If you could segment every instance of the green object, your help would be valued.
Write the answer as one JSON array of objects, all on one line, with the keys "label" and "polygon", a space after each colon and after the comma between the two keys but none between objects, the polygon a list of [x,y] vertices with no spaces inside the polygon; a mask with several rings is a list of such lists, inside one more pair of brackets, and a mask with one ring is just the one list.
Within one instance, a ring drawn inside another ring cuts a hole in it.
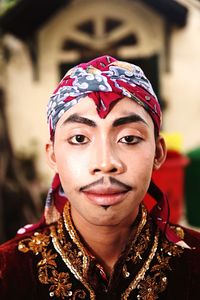
[{"label": "green object", "polygon": [[187,220],[190,225],[200,227],[200,148],[196,148],[187,154],[188,157],[190,161],[188,165],[185,170],[185,196],[186,212],[186,216]]},{"label": "green object", "polygon": [[16,5],[16,3],[20,1],[21,0],[0,0],[0,15],[2,15],[8,11],[10,9]]}]

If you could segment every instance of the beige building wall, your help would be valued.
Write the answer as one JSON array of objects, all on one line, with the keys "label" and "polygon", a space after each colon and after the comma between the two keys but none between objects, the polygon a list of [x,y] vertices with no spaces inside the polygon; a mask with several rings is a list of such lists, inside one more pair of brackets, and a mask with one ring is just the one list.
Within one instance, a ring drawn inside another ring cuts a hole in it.
[{"label": "beige building wall", "polygon": [[168,108],[164,116],[164,129],[169,133],[177,132],[182,136],[183,148],[184,151],[190,151],[190,150],[200,146],[200,78],[199,74],[200,68],[200,5],[198,9],[191,5],[189,11],[187,26],[181,30],[175,30],[172,32],[171,51],[171,71],[163,76],[163,93],[168,103]]},{"label": "beige building wall", "polygon": [[[163,40],[164,24],[162,18],[150,9],[132,1],[123,1],[123,6],[119,0],[107,1],[84,1],[84,5],[78,5],[76,0],[72,6],[62,10],[39,32],[39,80],[33,82],[33,68],[26,47],[19,41],[11,41],[12,55],[6,69],[7,91],[7,112],[9,120],[11,135],[16,152],[23,152],[27,155],[34,153],[38,155],[37,161],[38,169],[44,182],[49,183],[52,173],[47,165],[44,153],[44,146],[48,136],[48,129],[46,121],[46,107],[49,97],[59,80],[58,65],[64,58],[72,62],[78,53],[62,53],[61,48],[63,39],[73,35],[75,24],[81,20],[87,19],[89,13],[95,19],[94,11],[98,11],[98,16],[104,16],[105,11],[112,16],[114,15],[122,20],[126,26],[130,26],[140,37],[139,44],[134,50],[121,48],[120,54],[125,60],[139,55],[144,56],[152,55],[158,51],[163,54]],[[200,145],[200,136],[198,132],[200,125],[200,87],[198,75],[200,68],[200,41],[197,37],[200,31],[200,22],[199,11],[192,9],[190,13],[187,27],[173,31],[171,47],[171,69],[170,73],[165,74],[162,59],[160,64],[162,92],[169,105],[164,116],[164,130],[168,132],[178,132],[183,136],[184,150]],[[97,33],[100,32],[101,25],[97,25]],[[138,16],[142,13],[146,17],[142,19]],[[83,39],[83,44],[89,41]],[[98,48],[98,41],[96,47]]]},{"label": "beige building wall", "polygon": [[41,171],[46,168],[44,153],[44,143],[46,135],[46,127],[45,110],[47,101],[49,94],[40,81],[33,81],[33,76],[32,67],[29,56],[26,49],[23,44],[18,44],[18,48],[13,51],[11,59],[6,70],[6,87],[7,111],[10,133],[14,148],[17,153],[21,153],[26,156],[29,156],[33,154],[37,154],[38,165]]}]

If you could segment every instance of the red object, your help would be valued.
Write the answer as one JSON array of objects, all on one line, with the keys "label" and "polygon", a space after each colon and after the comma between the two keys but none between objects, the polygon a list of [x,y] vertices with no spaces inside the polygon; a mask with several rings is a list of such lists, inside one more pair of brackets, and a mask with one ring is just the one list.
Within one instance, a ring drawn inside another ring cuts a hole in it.
[{"label": "red object", "polygon": [[[178,223],[183,214],[184,204],[184,170],[185,166],[189,163],[189,158],[175,151],[169,150],[168,151],[166,160],[162,166],[159,170],[153,172],[152,179],[155,184],[165,193],[168,199],[170,210],[170,223]],[[144,200],[145,204],[150,211],[155,204],[155,200],[147,193]]]}]

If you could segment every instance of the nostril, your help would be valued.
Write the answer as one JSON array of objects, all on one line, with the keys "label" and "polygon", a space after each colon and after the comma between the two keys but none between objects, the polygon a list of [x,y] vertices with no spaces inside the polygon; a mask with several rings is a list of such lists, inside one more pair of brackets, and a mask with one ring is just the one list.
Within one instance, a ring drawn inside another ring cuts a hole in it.
[{"label": "nostril", "polygon": [[93,170],[93,173],[103,172],[101,171],[108,173],[116,173],[117,172],[117,168],[108,169],[106,170],[102,170],[98,168],[97,168]]},{"label": "nostril", "polygon": [[117,168],[114,168],[109,171],[112,173],[113,173],[117,172]]},{"label": "nostril", "polygon": [[93,171],[94,173],[99,172],[100,172],[100,169],[94,169]]}]

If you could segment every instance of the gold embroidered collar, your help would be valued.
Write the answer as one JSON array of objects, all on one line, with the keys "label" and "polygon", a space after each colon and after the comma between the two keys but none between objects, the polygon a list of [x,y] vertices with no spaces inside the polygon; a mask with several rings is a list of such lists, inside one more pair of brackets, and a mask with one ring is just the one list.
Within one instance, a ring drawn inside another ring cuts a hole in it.
[{"label": "gold embroidered collar", "polygon": [[[62,218],[56,223],[45,230],[40,232],[35,232],[32,237],[22,240],[19,244],[18,249],[24,253],[31,251],[40,257],[40,261],[37,263],[38,273],[38,278],[41,283],[49,286],[49,295],[64,299],[87,299],[96,300],[95,291],[91,283],[88,279],[88,273],[91,263],[91,257],[82,243],[80,238],[72,223],[70,212],[70,206],[68,202],[65,206]],[[116,298],[121,299],[128,299],[132,293],[136,293],[138,299],[156,299],[157,295],[166,289],[167,283],[166,271],[170,270],[169,262],[171,257],[179,255],[183,250],[179,247],[169,242],[165,238],[160,237],[159,230],[155,228],[148,216],[146,208],[142,205],[140,219],[135,236],[130,239],[118,261],[115,266],[108,288],[108,292],[112,293],[113,286],[124,287],[119,291],[121,295]]]}]

